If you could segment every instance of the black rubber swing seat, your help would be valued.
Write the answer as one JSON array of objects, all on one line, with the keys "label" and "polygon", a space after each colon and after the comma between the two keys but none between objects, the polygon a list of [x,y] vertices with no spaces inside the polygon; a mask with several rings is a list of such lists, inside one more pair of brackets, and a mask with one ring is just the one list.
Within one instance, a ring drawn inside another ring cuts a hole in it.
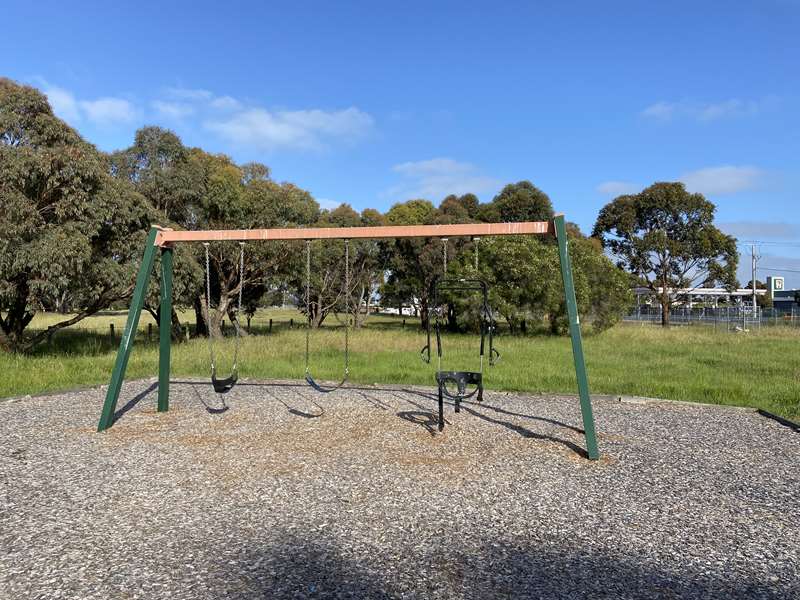
[{"label": "black rubber swing seat", "polygon": [[[460,412],[460,405],[462,401],[470,398],[477,394],[477,401],[482,403],[483,397],[483,390],[482,373],[478,372],[460,371],[439,371],[435,374],[438,386],[438,430],[443,431],[445,423],[444,416],[444,397],[446,396],[454,401],[455,409],[456,413]],[[453,394],[448,388],[448,384],[455,385],[457,392]],[[470,385],[474,385],[475,389],[470,392],[466,390]]]},{"label": "black rubber swing seat", "polygon": [[211,381],[214,389],[216,393],[221,394],[229,392],[235,385],[238,379],[238,373],[234,373],[227,378],[223,379],[217,379],[215,375],[216,374],[212,374]]}]

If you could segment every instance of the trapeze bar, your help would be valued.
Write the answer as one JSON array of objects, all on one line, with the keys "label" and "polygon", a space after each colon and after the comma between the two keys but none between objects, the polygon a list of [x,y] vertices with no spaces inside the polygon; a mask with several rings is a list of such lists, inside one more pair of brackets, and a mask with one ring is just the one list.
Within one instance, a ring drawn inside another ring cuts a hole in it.
[{"label": "trapeze bar", "polygon": [[180,231],[163,228],[159,231],[154,245],[163,247],[182,242],[279,240],[411,238],[461,236],[465,237],[476,236],[535,235],[553,234],[555,231],[553,223],[549,221],[535,222],[458,224],[438,225],[356,227],[330,228],[265,229],[233,230]]}]

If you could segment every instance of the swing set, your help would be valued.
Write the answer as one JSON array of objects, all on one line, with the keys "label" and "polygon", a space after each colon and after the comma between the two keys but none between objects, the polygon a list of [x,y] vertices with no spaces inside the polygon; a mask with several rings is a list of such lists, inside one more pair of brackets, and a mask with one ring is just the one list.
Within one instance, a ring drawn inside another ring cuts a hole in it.
[{"label": "swing set", "polygon": [[[492,367],[501,357],[494,347],[495,322],[488,300],[488,287],[484,281],[477,279],[455,279],[447,277],[447,240],[451,237],[469,237],[476,241],[487,236],[530,235],[555,235],[558,244],[560,265],[569,325],[588,458],[595,461],[599,456],[593,414],[589,393],[564,215],[558,215],[551,221],[535,222],[330,228],[179,231],[153,226],[149,232],[130,307],[98,425],[98,432],[113,426],[116,407],[135,336],[157,250],[161,252],[159,351],[158,412],[169,411],[173,254],[176,243],[204,243],[206,263],[206,315],[210,317],[212,296],[209,251],[209,242],[240,241],[238,303],[232,319],[236,337],[231,375],[221,378],[217,377],[217,363],[212,335],[208,335],[211,360],[211,385],[218,394],[228,393],[237,384],[240,329],[237,316],[241,310],[244,275],[244,243],[250,241],[293,240],[305,241],[306,265],[305,307],[309,321],[305,341],[305,380],[314,389],[324,394],[343,388],[349,377],[349,330],[351,325],[350,286],[350,239],[437,238],[443,241],[444,276],[433,280],[430,287],[431,313],[428,318],[427,344],[420,353],[424,361],[431,363],[432,337],[436,340],[439,430],[444,428],[443,397],[453,400],[457,413],[462,401],[475,396],[479,403],[483,398],[483,370],[485,361]],[[315,381],[311,371],[312,302],[311,297],[311,245],[313,240],[344,240],[344,375],[341,381],[330,387]],[[478,371],[442,371],[442,333],[447,315],[447,307],[439,304],[444,295],[455,293],[461,295],[469,293],[480,293],[480,367]],[[476,269],[478,259],[476,242]]]}]

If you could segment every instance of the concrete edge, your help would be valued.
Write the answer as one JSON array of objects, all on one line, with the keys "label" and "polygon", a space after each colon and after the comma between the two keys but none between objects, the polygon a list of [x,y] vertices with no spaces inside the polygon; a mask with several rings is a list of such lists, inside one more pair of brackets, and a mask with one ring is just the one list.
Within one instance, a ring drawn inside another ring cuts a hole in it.
[{"label": "concrete edge", "polygon": [[620,403],[629,404],[649,405],[654,404],[664,404],[703,407],[710,407],[727,409],[744,412],[755,412],[760,409],[752,407],[709,403],[681,400],[632,396],[614,395],[610,397]]}]

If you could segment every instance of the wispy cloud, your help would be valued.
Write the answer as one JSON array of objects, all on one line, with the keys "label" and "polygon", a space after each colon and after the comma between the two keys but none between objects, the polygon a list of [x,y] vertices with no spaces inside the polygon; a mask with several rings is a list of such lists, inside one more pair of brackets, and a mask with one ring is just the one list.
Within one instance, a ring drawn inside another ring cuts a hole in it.
[{"label": "wispy cloud", "polygon": [[96,100],[90,100],[80,101],[79,104],[86,118],[93,123],[103,126],[119,124],[127,124],[132,122],[138,117],[138,111],[132,103],[125,99],[110,97],[104,97]]},{"label": "wispy cloud", "polygon": [[778,222],[758,221],[747,221],[722,222],[718,225],[720,229],[731,235],[748,239],[761,239],[766,238],[778,240],[790,240],[800,237],[800,225],[796,224]]},{"label": "wispy cloud", "polygon": [[151,105],[158,115],[171,119],[182,119],[192,115],[195,113],[195,107],[189,103],[181,102],[173,102],[160,100],[156,100],[151,103]]},{"label": "wispy cloud", "polygon": [[646,118],[661,121],[668,121],[673,119],[684,118],[704,122],[714,121],[721,119],[754,116],[774,106],[778,102],[776,97],[771,96],[760,99],[745,100],[737,98],[731,98],[716,102],[666,101],[659,101],[643,109],[640,114]]},{"label": "wispy cloud", "polygon": [[676,111],[677,104],[661,101],[647,107],[641,111],[641,115],[645,117],[663,120],[667,120],[673,117]]},{"label": "wispy cloud", "polygon": [[140,113],[136,106],[128,100],[123,98],[106,96],[92,100],[78,99],[74,93],[62,87],[54,85],[43,79],[37,77],[37,81],[47,97],[55,114],[73,125],[77,125],[83,122],[88,122],[101,127],[106,127],[130,123],[136,120]]},{"label": "wispy cloud", "polygon": [[61,87],[42,82],[43,86],[43,91],[47,97],[54,113],[59,117],[71,123],[77,123],[80,119],[80,109],[77,101],[74,95],[69,91]]},{"label": "wispy cloud", "polygon": [[387,190],[381,195],[392,200],[404,200],[414,198],[425,198],[433,200],[441,200],[449,194],[481,193],[492,192],[498,189],[501,184],[499,180],[482,174],[475,165],[444,157],[425,160],[400,163],[392,167],[393,171],[401,175],[405,181]]},{"label": "wispy cloud", "polygon": [[106,96],[94,99],[79,98],[70,90],[52,84],[41,78],[36,78],[37,84],[44,90],[56,115],[76,126],[90,124],[105,128],[113,126],[134,124],[138,120],[167,121],[170,126],[203,128],[230,144],[262,151],[279,149],[302,150],[321,150],[335,143],[352,143],[366,137],[374,130],[375,122],[372,116],[356,107],[333,110],[314,108],[299,110],[273,110],[226,95],[218,95],[204,88],[172,87],[163,89],[140,108],[131,101],[122,97]]},{"label": "wispy cloud", "polygon": [[354,107],[336,111],[328,111],[319,109],[288,111],[271,111],[264,108],[250,108],[239,111],[224,119],[210,119],[203,124],[206,128],[232,143],[267,151],[283,148],[306,150],[320,150],[333,141],[350,142],[363,138],[373,129],[374,123],[372,116]]},{"label": "wispy cloud", "polygon": [[326,198],[317,198],[316,200],[322,209],[333,210],[339,207],[342,203],[337,201]]},{"label": "wispy cloud", "polygon": [[211,107],[221,110],[239,110],[242,106],[241,102],[230,96],[226,96],[216,97],[209,103]]},{"label": "wispy cloud", "polygon": [[733,166],[728,165],[704,168],[685,173],[679,177],[680,181],[684,182],[688,191],[701,193],[707,195],[728,195],[755,189],[761,184],[765,174],[763,170],[753,166]]},{"label": "wispy cloud", "polygon": [[642,186],[633,182],[619,181],[607,181],[599,184],[596,189],[599,193],[605,196],[616,196],[636,193],[642,190]]}]

